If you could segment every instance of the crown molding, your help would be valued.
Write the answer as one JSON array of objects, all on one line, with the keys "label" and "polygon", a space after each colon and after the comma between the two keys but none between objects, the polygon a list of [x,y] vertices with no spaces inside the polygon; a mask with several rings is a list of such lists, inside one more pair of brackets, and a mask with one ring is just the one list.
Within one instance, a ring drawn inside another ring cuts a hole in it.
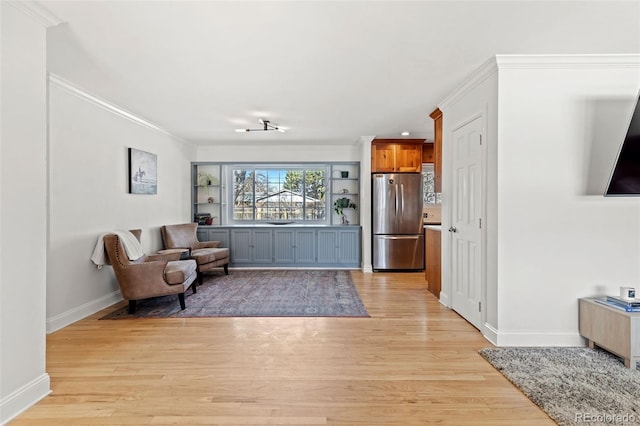
[{"label": "crown molding", "polygon": [[498,70],[496,58],[492,57],[486,61],[469,76],[469,77],[438,105],[439,110],[444,110],[450,105],[456,102],[480,84],[489,78],[497,74]]},{"label": "crown molding", "polygon": [[437,106],[442,110],[457,101],[487,79],[496,74],[501,70],[512,69],[617,69],[640,68],[640,54],[587,54],[565,55],[496,55],[488,60],[477,69]]},{"label": "crown molding", "polygon": [[559,55],[496,55],[495,60],[499,69],[587,69],[591,68],[608,69],[613,69],[636,68],[640,66],[640,54],[587,54],[565,55],[557,54]]},{"label": "crown molding", "polygon": [[17,0],[3,0],[3,2],[12,6],[21,11],[42,25],[47,28],[56,26],[64,22],[64,21],[59,18],[47,9],[37,2],[24,0],[19,1]]},{"label": "crown molding", "polygon": [[50,83],[55,85],[84,100],[133,122],[164,134],[183,143],[193,145],[193,143],[177,136],[165,129],[148,120],[134,114],[114,104],[88,92],[80,88],[72,83],[53,73],[49,73],[48,78]]}]

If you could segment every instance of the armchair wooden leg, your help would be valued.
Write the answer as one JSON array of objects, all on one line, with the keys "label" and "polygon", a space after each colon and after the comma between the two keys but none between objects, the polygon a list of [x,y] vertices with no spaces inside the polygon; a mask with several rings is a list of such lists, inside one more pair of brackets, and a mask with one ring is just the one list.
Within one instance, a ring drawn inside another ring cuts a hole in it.
[{"label": "armchair wooden leg", "polygon": [[224,264],[226,265],[223,265],[225,275],[228,275],[229,274],[228,269],[228,264]]},{"label": "armchair wooden leg", "polygon": [[197,293],[197,289],[196,282],[194,279],[194,281],[191,285],[190,287],[191,287],[193,294]]},{"label": "armchair wooden leg", "polygon": [[199,285],[203,285],[203,273],[200,271],[198,271],[198,279]]},{"label": "armchair wooden leg", "polygon": [[184,293],[179,293],[178,296],[181,309],[182,310],[184,310],[186,308],[185,301]]},{"label": "armchair wooden leg", "polygon": [[136,300],[129,300],[129,305],[128,312],[129,314],[133,314],[135,312],[136,308]]}]

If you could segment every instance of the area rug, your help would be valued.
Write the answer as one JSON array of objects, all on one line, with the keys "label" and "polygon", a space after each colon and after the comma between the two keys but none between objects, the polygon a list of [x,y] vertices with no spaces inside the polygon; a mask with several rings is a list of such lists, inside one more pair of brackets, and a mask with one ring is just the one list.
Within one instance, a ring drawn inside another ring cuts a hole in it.
[{"label": "area rug", "polygon": [[106,319],[183,317],[365,317],[369,316],[352,281],[349,271],[337,270],[231,270],[227,276],[222,273],[207,275],[204,284],[197,287],[197,293],[193,294],[189,288],[185,295],[186,309],[181,311],[176,295],[160,297],[138,301],[134,315],[129,315],[125,306],[101,318]]},{"label": "area rug", "polygon": [[510,347],[508,348],[484,348],[478,352],[555,421],[560,425],[640,425],[640,370],[625,368],[621,359],[603,350],[584,348],[534,348]]}]

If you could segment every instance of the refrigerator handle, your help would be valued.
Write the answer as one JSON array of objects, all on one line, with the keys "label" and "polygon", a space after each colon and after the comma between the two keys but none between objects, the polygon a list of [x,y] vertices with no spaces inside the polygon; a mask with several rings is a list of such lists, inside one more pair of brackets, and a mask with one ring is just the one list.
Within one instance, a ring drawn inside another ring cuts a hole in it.
[{"label": "refrigerator handle", "polygon": [[395,205],[395,215],[397,218],[399,206],[398,191],[398,185],[396,184],[394,185],[394,189],[395,195],[394,193]]},{"label": "refrigerator handle", "polygon": [[401,216],[405,217],[404,216],[404,184],[400,184],[400,191],[401,205],[400,203],[401,211]]}]

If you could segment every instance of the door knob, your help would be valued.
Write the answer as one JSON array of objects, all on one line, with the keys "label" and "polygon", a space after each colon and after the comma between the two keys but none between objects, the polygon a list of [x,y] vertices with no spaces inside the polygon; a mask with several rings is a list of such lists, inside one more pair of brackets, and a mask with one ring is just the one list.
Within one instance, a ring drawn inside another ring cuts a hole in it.
[{"label": "door knob", "polygon": [[448,231],[451,232],[455,233],[456,231],[457,233],[457,228],[452,226],[453,227],[450,227]]}]

